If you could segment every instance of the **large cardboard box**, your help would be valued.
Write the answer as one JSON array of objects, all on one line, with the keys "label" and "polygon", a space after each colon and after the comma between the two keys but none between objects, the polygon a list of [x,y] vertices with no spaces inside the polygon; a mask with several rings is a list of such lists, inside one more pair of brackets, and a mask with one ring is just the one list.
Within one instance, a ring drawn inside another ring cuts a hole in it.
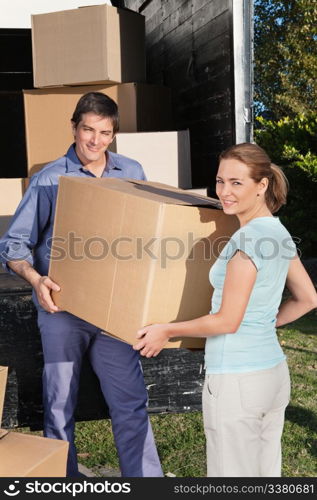
[{"label": "large cardboard box", "polygon": [[26,179],[16,178],[18,179],[10,178],[6,178],[4,179],[0,179],[0,237],[4,234],[8,227],[12,216],[14,214],[17,207],[22,199],[24,193],[26,188],[27,183]]},{"label": "large cardboard box", "polygon": [[[54,301],[61,308],[99,327],[110,334],[131,344],[135,343],[136,330],[147,324],[188,320],[206,314],[210,311],[211,289],[208,276],[210,267],[227,239],[238,226],[237,219],[226,215],[215,208],[217,201],[162,184],[140,181],[104,178],[80,178],[60,177],[49,276],[61,286],[61,291],[53,294]],[[187,339],[171,341],[167,347],[202,347],[203,339]]]},{"label": "large cardboard box", "polygon": [[36,172],[45,164],[65,154],[69,146],[73,141],[70,122],[73,112],[80,97],[87,92],[94,91],[104,92],[118,103],[120,118],[120,131],[127,132],[165,130],[172,130],[171,93],[170,89],[164,86],[132,83],[128,83],[120,85],[75,87],[34,90],[24,90],[25,121],[27,154],[27,160],[29,176]]},{"label": "large cardboard box", "polygon": [[[69,442],[59,440],[46,438],[14,432],[10,432],[4,429],[0,429],[0,477],[64,477],[66,474],[66,467]],[[7,367],[0,366],[0,421],[1,423],[6,381],[7,377]]]},{"label": "large cardboard box", "polygon": [[141,163],[149,181],[164,183],[169,185],[186,189],[192,187],[191,174],[191,164],[190,143],[189,130],[184,130],[180,131],[132,133],[118,133],[110,148],[112,151],[135,159]]},{"label": "large cardboard box", "polygon": [[145,64],[145,20],[144,16],[130,10],[113,7],[106,5],[98,5],[32,16],[32,34],[34,87],[40,87],[66,85],[91,84],[117,82],[117,83],[134,81],[139,82],[146,81]]}]

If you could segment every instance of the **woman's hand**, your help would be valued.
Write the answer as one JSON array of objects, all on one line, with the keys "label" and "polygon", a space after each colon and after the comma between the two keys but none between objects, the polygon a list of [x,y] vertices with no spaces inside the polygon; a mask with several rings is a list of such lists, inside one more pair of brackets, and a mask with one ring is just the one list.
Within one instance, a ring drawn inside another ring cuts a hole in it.
[{"label": "woman's hand", "polygon": [[156,324],[141,328],[137,333],[137,339],[141,339],[132,347],[136,350],[139,350],[141,355],[148,358],[157,356],[163,348],[169,339],[169,324]]}]

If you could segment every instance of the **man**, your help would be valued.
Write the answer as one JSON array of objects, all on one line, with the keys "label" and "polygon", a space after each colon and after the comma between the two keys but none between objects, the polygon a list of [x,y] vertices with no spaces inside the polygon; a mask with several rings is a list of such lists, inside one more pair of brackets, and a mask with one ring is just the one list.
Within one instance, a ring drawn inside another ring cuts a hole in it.
[{"label": "man", "polygon": [[[47,437],[68,440],[70,445],[67,467],[67,476],[79,476],[74,439],[74,412],[76,407],[80,372],[83,355],[87,352],[92,366],[99,379],[102,391],[109,408],[122,476],[128,477],[163,476],[146,408],[147,398],[139,357],[130,345],[105,335],[96,327],[64,311],[59,311],[51,296],[51,291],[61,289],[47,275],[59,176],[102,177],[132,178],[144,180],[145,176],[141,165],[135,161],[107,151],[118,130],[118,109],[116,103],[106,95],[98,92],[90,92],[79,99],[71,121],[74,141],[65,155],[49,164],[32,177],[29,187],[15,214],[9,229],[0,242],[1,259],[9,272],[14,272],[26,279],[33,287],[33,299],[38,311],[38,324],[41,334],[44,359],[43,381],[44,435]],[[106,224],[108,214],[104,214]],[[124,303],[121,311],[124,315]],[[82,209],[89,210],[89,206]]]}]

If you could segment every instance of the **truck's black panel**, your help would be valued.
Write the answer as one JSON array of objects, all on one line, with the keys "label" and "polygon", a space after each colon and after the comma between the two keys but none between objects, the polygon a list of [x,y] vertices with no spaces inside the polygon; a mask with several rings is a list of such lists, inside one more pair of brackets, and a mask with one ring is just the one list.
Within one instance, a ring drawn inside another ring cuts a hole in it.
[{"label": "truck's black panel", "polygon": [[159,0],[126,0],[112,3],[141,13],[146,19],[146,36],[147,82],[164,84],[172,88],[174,121],[176,129],[190,128],[192,159],[192,177],[194,187],[213,185],[218,153],[234,142],[234,122],[233,77],[231,0],[202,0],[198,1],[178,0],[163,1]]},{"label": "truck's black panel", "polygon": [[0,147],[2,154],[0,168],[0,178],[22,178],[27,177],[26,143],[25,138],[24,110],[22,90],[11,90],[9,91],[0,91],[0,111],[2,124],[0,138]]},{"label": "truck's black panel", "polygon": [[32,52],[31,29],[0,28],[0,90],[19,90],[23,88],[33,88]]},{"label": "truck's black panel", "polygon": [[0,110],[2,125],[0,139],[0,148],[2,152],[0,171],[0,178],[18,178],[27,176],[27,170],[25,136],[24,111],[22,89],[33,88],[32,46],[31,37],[31,29],[26,29],[2,28],[0,31]]}]

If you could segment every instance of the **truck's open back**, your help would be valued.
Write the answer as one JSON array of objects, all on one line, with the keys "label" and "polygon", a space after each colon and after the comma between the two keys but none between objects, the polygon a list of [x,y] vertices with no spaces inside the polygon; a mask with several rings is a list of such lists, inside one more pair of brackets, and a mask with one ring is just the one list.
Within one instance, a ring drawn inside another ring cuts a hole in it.
[{"label": "truck's open back", "polygon": [[172,88],[174,122],[176,129],[190,128],[192,163],[192,178],[194,187],[209,186],[212,191],[218,153],[233,143],[248,142],[252,139],[252,88],[253,0],[121,0],[117,1],[113,0],[111,4],[121,7],[126,7],[142,14],[146,19],[146,57],[148,82],[164,84]]}]

